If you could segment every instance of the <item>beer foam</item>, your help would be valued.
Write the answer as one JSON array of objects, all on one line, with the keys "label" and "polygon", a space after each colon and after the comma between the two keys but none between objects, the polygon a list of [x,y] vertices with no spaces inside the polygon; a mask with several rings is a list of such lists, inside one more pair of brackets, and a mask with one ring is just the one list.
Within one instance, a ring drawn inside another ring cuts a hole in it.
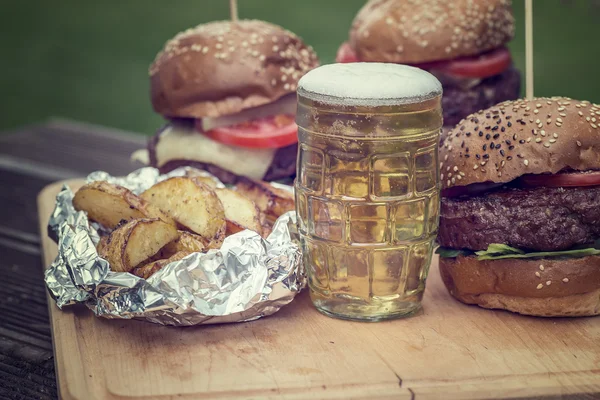
[{"label": "beer foam", "polygon": [[309,99],[333,105],[348,106],[377,106],[396,105],[421,102],[433,98],[442,94],[442,87],[440,82],[431,74],[421,69],[405,65],[388,63],[336,63],[322,66],[312,70],[302,77],[298,84],[298,94]]}]

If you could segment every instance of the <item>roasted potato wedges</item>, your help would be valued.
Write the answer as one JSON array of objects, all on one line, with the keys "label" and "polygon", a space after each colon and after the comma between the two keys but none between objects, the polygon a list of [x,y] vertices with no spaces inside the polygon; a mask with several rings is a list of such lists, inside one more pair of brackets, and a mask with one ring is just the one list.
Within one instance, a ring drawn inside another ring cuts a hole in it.
[{"label": "roasted potato wedges", "polygon": [[193,178],[195,181],[203,183],[208,186],[213,190],[217,188],[217,182],[213,179],[209,177],[203,176],[197,176]]},{"label": "roasted potato wedges", "polygon": [[160,182],[151,187],[141,194],[142,198],[162,210],[176,221],[178,225],[201,236],[208,242],[217,239],[223,240],[226,227],[223,205],[212,188],[195,178],[183,177],[175,177]]},{"label": "roasted potato wedges", "polygon": [[99,254],[101,253],[104,248],[105,248],[108,241],[109,236],[107,235],[105,235],[100,237],[100,240],[96,246],[96,249]]},{"label": "roasted potato wedges", "polygon": [[163,212],[157,207],[151,204],[147,201],[137,196],[127,189],[123,187],[110,184],[104,181],[97,181],[86,184],[77,191],[73,199],[73,205],[76,210],[81,210],[86,212],[89,219],[97,222],[107,228],[112,229],[116,228],[122,221],[128,221],[143,218],[157,218],[162,220],[167,223],[174,225],[173,219]]},{"label": "roasted potato wedges", "polygon": [[261,236],[264,238],[266,238],[271,234],[273,227],[274,226],[269,223],[262,225],[262,229]]},{"label": "roasted potato wedges", "polygon": [[114,230],[110,235],[105,245],[100,252],[100,256],[106,259],[110,264],[112,270],[116,272],[127,272],[138,266],[142,262],[152,257],[157,253],[167,244],[176,239],[179,235],[174,225],[165,222],[159,219],[136,219],[126,223]]},{"label": "roasted potato wedges", "polygon": [[294,210],[295,206],[293,194],[282,189],[273,186],[267,182],[260,181],[242,177],[238,182],[235,188],[237,192],[254,202],[259,209],[267,215],[268,219],[273,221],[286,212]]},{"label": "roasted potato wedges", "polygon": [[228,235],[236,233],[245,229],[249,229],[258,233],[262,233],[262,227],[260,221],[260,211],[254,202],[241,194],[232,190],[223,188],[221,189],[216,189],[215,192],[223,205],[225,214],[226,224],[226,234]]},{"label": "roasted potato wedges", "polygon": [[262,231],[261,235],[263,238],[267,238],[268,236],[272,231],[273,226],[273,222],[268,219],[266,214],[265,213],[261,211],[260,214],[260,218],[259,218],[262,229]]},{"label": "roasted potato wedges", "polygon": [[177,253],[182,252],[186,252],[191,253],[196,252],[200,252],[205,251],[206,245],[202,237],[198,235],[185,231],[179,231],[179,237],[173,241],[169,243],[162,249],[160,253],[165,253],[169,255],[169,257]]},{"label": "roasted potato wedges", "polygon": [[165,259],[156,260],[143,265],[132,270],[131,273],[141,278],[148,279],[152,275],[161,269],[165,266],[172,262],[180,260],[192,252],[180,251]]},{"label": "roasted potato wedges", "polygon": [[[216,189],[219,185],[220,181],[215,177],[210,176],[206,172],[202,171],[192,170],[188,170],[185,175],[186,177],[193,178],[197,181],[201,182],[207,185],[213,189]],[[222,183],[220,186],[223,187]]]}]

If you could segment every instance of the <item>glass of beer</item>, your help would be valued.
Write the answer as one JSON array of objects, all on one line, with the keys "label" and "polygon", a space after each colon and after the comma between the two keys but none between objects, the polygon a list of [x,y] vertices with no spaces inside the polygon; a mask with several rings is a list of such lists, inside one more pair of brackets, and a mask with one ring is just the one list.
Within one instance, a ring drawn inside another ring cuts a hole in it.
[{"label": "glass of beer", "polygon": [[438,148],[442,123],[440,82],[426,71],[404,65],[376,63],[327,64],[308,73],[299,81],[297,118],[299,142],[299,153],[295,186],[298,223],[311,298],[317,309],[327,315],[344,319],[374,321],[396,318],[413,314],[420,308],[438,227],[439,211],[439,187]]}]

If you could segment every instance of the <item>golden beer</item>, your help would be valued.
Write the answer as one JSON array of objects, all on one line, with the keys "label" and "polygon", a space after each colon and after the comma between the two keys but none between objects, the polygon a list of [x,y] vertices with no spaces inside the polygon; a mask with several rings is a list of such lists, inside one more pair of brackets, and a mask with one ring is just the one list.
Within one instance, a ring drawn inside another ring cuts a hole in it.
[{"label": "golden beer", "polygon": [[438,226],[439,210],[439,177],[437,152],[442,121],[441,108],[441,85],[432,75],[419,69],[395,64],[358,63],[326,65],[308,73],[299,83],[297,117],[299,141],[298,169],[295,187],[299,229],[312,300],[318,310],[328,315],[342,318],[374,321],[413,314],[420,306]]}]

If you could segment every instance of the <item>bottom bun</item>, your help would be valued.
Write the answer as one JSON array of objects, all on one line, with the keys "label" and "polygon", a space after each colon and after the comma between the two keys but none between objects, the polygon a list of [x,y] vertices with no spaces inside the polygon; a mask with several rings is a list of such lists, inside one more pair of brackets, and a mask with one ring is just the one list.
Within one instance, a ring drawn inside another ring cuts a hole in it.
[{"label": "bottom bun", "polygon": [[440,258],[439,267],[442,279],[451,295],[460,301],[469,304],[475,304],[485,308],[502,309],[526,315],[549,317],[578,316],[592,316],[600,314],[600,256],[590,256],[578,258],[552,259],[523,259],[477,260],[476,256],[461,257],[454,258]]},{"label": "bottom bun", "polygon": [[450,292],[454,297],[460,301],[467,304],[475,304],[481,307],[491,309],[502,309],[526,315],[545,317],[567,317],[592,316],[600,314],[600,289],[590,293],[552,298],[533,298],[510,296],[499,294],[466,295]]}]

